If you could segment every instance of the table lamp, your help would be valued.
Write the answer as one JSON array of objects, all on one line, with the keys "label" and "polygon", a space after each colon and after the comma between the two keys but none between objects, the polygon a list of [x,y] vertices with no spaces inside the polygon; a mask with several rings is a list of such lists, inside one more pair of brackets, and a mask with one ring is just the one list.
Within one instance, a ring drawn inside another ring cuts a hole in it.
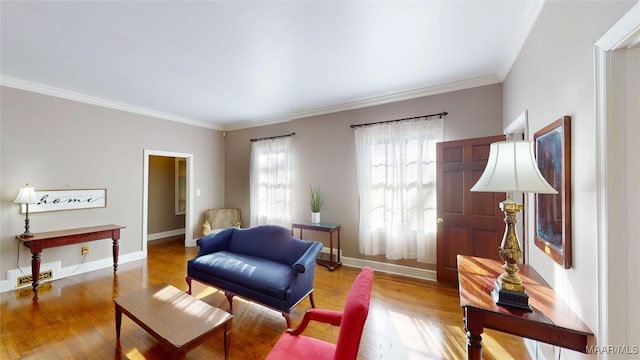
[{"label": "table lamp", "polygon": [[558,192],[545,180],[539,170],[534,156],[532,142],[519,140],[495,142],[491,144],[489,156],[485,170],[470,191],[483,192],[503,192],[507,194],[506,200],[500,203],[500,208],[505,214],[504,220],[506,227],[499,252],[499,256],[505,263],[503,267],[504,271],[496,281],[492,295],[496,304],[514,307],[527,311],[532,311],[528,303],[528,297],[521,279],[518,275],[519,269],[517,265],[522,258],[522,254],[515,227],[517,213],[523,209],[522,205],[511,200],[511,192],[555,194]]},{"label": "table lamp", "polygon": [[29,229],[30,228],[29,223],[29,204],[35,204],[38,200],[35,191],[33,187],[27,186],[20,188],[19,192],[13,203],[24,204],[26,208],[25,228],[25,232],[20,236],[24,238],[31,237],[33,236]]}]

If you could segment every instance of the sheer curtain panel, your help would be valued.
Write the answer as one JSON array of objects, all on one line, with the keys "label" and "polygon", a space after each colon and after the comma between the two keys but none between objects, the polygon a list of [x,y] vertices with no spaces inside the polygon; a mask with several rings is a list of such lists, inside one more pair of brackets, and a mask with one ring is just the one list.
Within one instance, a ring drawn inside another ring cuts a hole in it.
[{"label": "sheer curtain panel", "polygon": [[363,255],[384,255],[391,260],[412,259],[426,263],[436,263],[436,143],[443,140],[443,119],[430,120],[408,121],[357,128],[355,132],[357,177],[360,202],[359,231],[359,249]]},{"label": "sheer curtain panel", "polygon": [[284,138],[272,139],[253,142],[252,147],[250,178],[251,226],[266,224],[274,224],[290,227],[291,219],[291,171],[290,167],[291,159],[291,137]]}]

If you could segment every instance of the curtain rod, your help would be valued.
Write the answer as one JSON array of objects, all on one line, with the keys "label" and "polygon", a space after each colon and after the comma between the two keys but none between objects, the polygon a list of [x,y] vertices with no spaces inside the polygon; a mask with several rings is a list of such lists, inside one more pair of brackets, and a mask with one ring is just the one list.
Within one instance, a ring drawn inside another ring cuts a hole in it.
[{"label": "curtain rod", "polygon": [[295,135],[295,132],[291,132],[293,133],[282,135],[274,136],[270,137],[256,138],[250,139],[251,142],[255,142],[259,141],[275,139],[280,138],[287,137]]},{"label": "curtain rod", "polygon": [[392,120],[383,121],[367,123],[360,124],[350,125],[351,129],[356,128],[369,126],[381,124],[398,122],[411,120],[423,118],[427,119],[432,117],[436,117],[443,118],[443,117],[448,115],[448,112],[443,112],[439,113],[431,114],[419,116]]}]

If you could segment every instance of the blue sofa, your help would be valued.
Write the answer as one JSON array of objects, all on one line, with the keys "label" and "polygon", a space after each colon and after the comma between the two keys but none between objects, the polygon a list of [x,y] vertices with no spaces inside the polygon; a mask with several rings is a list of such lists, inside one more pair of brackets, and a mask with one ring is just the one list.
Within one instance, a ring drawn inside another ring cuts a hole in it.
[{"label": "blue sofa", "polygon": [[292,309],[308,295],[312,306],[315,307],[313,297],[315,266],[315,258],[323,246],[320,242],[303,240],[293,237],[290,230],[284,227],[272,225],[263,225],[247,229],[229,228],[217,233],[197,239],[197,244],[200,248],[199,253],[187,265],[187,275],[188,293],[191,294],[192,280],[196,280],[207,285],[223,290],[229,303],[229,311],[233,313],[233,297],[238,296],[281,312],[290,328],[289,315]]}]

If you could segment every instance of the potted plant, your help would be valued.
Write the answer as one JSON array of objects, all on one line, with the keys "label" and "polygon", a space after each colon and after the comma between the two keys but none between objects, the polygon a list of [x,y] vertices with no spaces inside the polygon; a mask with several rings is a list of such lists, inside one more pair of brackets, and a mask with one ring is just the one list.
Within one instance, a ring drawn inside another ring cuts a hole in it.
[{"label": "potted plant", "polygon": [[319,186],[314,189],[311,185],[310,190],[310,205],[312,213],[312,223],[320,223],[320,210],[323,204],[322,194],[319,189]]}]

